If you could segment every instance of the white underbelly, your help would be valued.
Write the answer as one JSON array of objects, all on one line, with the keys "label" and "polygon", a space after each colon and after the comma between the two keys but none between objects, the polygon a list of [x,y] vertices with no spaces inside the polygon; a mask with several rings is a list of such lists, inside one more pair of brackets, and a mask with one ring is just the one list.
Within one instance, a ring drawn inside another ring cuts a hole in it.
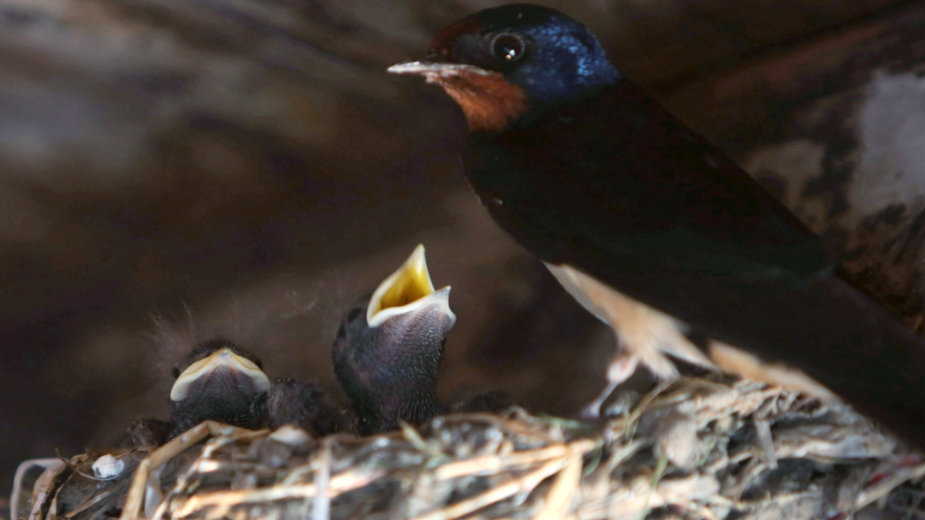
[{"label": "white underbelly", "polygon": [[547,267],[565,289],[588,311],[613,328],[621,347],[627,349],[658,377],[669,378],[677,375],[677,370],[664,353],[697,365],[720,368],[747,378],[768,382],[825,399],[832,399],[833,393],[800,370],[773,363],[768,363],[736,347],[711,339],[708,346],[709,358],[683,335],[687,328],[683,322],[621,293],[591,276],[569,266],[546,263]]},{"label": "white underbelly", "polygon": [[612,327],[622,347],[631,350],[657,377],[668,378],[678,375],[675,367],[662,353],[666,353],[694,364],[711,367],[712,363],[685,335],[686,326],[679,320],[654,308],[628,297],[591,276],[569,266],[546,263],[547,267],[565,289],[588,311]]}]

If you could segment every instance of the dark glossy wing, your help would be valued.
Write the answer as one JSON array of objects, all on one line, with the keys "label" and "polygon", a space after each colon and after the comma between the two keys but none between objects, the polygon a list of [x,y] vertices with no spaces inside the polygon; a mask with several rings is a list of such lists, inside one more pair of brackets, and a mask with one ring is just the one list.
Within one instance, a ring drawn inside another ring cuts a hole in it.
[{"label": "dark glossy wing", "polygon": [[894,321],[880,306],[839,278],[819,239],[747,175],[632,84],[623,82],[595,98],[559,111],[555,115],[496,136],[472,135],[464,162],[472,184],[496,220],[533,254],[548,262],[571,265],[634,298],[672,314],[712,337],[747,349],[762,358],[794,365],[877,417],[905,417],[918,429],[925,426],[925,347],[920,339]]},{"label": "dark glossy wing", "polygon": [[[543,222],[569,242],[566,253],[578,244],[596,249],[623,248],[646,252],[689,269],[708,273],[781,276],[812,274],[834,266],[818,238],[744,172],[629,81],[623,81],[591,100],[557,111],[555,115],[494,137],[473,136],[466,159],[467,170],[477,191],[491,208],[493,199],[518,206],[510,209]],[[542,249],[555,249],[555,244],[543,244]]]}]

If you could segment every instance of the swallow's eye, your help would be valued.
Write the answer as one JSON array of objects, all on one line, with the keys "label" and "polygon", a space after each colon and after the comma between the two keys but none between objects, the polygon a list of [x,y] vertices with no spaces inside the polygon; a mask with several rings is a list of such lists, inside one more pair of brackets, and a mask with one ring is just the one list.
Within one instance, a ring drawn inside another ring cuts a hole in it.
[{"label": "swallow's eye", "polygon": [[181,372],[180,372],[179,368],[175,367],[172,370],[172,374],[174,379],[177,379],[179,376]]},{"label": "swallow's eye", "polygon": [[492,54],[497,60],[508,63],[516,62],[522,58],[526,50],[526,43],[522,37],[513,33],[501,33],[494,36],[490,43],[490,49]]}]

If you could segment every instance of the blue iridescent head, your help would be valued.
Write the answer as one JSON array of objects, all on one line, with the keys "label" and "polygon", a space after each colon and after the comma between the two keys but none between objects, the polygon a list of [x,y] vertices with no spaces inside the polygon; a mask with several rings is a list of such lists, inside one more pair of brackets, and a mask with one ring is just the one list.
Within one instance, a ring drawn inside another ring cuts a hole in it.
[{"label": "blue iridescent head", "polygon": [[599,42],[587,27],[552,9],[528,4],[513,4],[481,11],[450,25],[435,37],[426,60],[392,66],[391,72],[421,74],[444,87],[465,111],[471,128],[478,130],[498,130],[527,111],[579,100],[615,82],[621,75],[608,60]]}]

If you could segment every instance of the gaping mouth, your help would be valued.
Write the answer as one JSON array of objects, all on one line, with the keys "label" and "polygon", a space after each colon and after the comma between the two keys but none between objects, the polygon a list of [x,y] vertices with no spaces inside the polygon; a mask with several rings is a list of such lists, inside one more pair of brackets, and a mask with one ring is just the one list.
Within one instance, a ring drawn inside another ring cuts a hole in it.
[{"label": "gaping mouth", "polygon": [[455,322],[455,315],[449,308],[448,300],[450,289],[449,285],[436,292],[429,275],[423,245],[418,245],[402,266],[383,281],[374,292],[367,308],[367,322],[370,327],[377,327],[390,318],[432,305],[438,305]]},{"label": "gaping mouth", "polygon": [[208,356],[193,363],[178,376],[170,392],[170,399],[175,402],[181,401],[190,395],[191,389],[196,383],[213,375],[223,377],[227,374],[234,378],[237,383],[251,385],[256,393],[264,392],[270,390],[270,382],[267,376],[254,362],[226,347],[217,350]]}]

